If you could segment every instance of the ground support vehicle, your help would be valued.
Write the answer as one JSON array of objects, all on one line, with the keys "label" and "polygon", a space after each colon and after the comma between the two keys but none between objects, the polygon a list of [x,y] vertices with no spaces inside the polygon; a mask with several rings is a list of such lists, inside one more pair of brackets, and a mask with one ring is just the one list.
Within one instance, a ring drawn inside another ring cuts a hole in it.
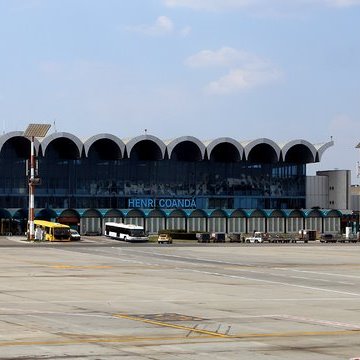
[{"label": "ground support vehicle", "polygon": [[320,242],[325,243],[335,243],[337,242],[337,238],[334,234],[328,233],[323,233],[325,234],[321,234],[320,238]]},{"label": "ground support vehicle", "polygon": [[199,243],[210,243],[210,233],[196,233],[196,237]]},{"label": "ground support vehicle", "polygon": [[255,233],[251,236],[245,238],[245,242],[248,243],[262,243],[266,241],[269,241],[270,238],[268,234],[263,232],[253,232]]},{"label": "ground support vehicle", "polygon": [[172,244],[172,236],[171,238],[170,234],[164,233],[160,233],[158,236],[158,243],[161,244],[167,243],[168,244]]},{"label": "ground support vehicle", "polygon": [[304,229],[299,231],[299,240],[301,240],[305,242],[306,243],[308,243],[308,241],[315,241],[317,237],[317,231],[315,230]]},{"label": "ground support vehicle", "polygon": [[246,237],[245,240],[246,243],[263,243],[265,241],[265,237],[263,233],[259,232],[254,232],[253,236]]},{"label": "ground support vehicle", "polygon": [[229,241],[230,243],[237,242],[243,242],[243,241],[241,233],[231,233],[228,235]]},{"label": "ground support vehicle", "polygon": [[214,243],[221,242],[219,243],[224,243],[226,238],[226,234],[224,233],[219,232],[215,233],[212,233],[210,238]]}]

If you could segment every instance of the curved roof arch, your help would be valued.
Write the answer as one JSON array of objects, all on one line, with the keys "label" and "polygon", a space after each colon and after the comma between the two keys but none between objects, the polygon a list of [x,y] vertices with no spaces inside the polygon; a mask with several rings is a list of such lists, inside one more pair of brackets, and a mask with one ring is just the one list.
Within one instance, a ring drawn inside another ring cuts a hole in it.
[{"label": "curved roof arch", "polygon": [[[142,159],[143,156],[145,160],[159,160],[164,159],[165,155],[166,147],[163,141],[156,137],[152,135],[141,135],[124,141],[126,150],[129,158],[131,157],[133,150],[138,150],[138,156]],[[142,149],[137,149],[141,143],[146,146]]]},{"label": "curved roof arch", "polygon": [[8,210],[4,208],[0,208],[0,219],[10,219],[12,218],[11,214]]},{"label": "curved roof arch", "polygon": [[28,217],[28,209],[22,208],[18,209],[14,209],[12,213],[13,220],[14,219],[27,219]]},{"label": "curved roof arch", "polygon": [[234,210],[230,213],[229,217],[234,218],[243,218],[247,217],[247,216],[246,212],[242,209],[232,209]]},{"label": "curved roof arch", "polygon": [[284,161],[287,162],[312,163],[316,161],[316,149],[313,144],[305,140],[300,139],[296,139],[288,142],[282,148],[282,156]]},{"label": "curved roof arch", "polygon": [[228,159],[229,163],[230,162],[242,161],[241,160],[243,156],[244,150],[241,144],[237,141],[233,139],[228,137],[223,137],[225,138],[220,138],[212,140],[206,147],[207,153],[210,160],[224,159]]},{"label": "curved roof arch", "polygon": [[35,218],[38,219],[56,219],[57,215],[56,211],[54,209],[48,208],[43,208],[35,214]]},{"label": "curved roof arch", "polygon": [[72,208],[67,208],[69,209],[64,209],[59,215],[59,217],[76,217],[80,219],[80,213],[76,210]]},{"label": "curved roof arch", "polygon": [[261,162],[265,163],[272,162],[270,163],[278,162],[281,154],[281,150],[278,144],[272,140],[266,138],[262,138],[243,143],[240,144],[244,147],[244,153],[246,161],[255,162]]},{"label": "curved roof arch", "polygon": [[192,157],[199,161],[203,160],[205,155],[205,144],[195,137],[191,136],[183,136],[174,139],[167,144],[167,149],[170,160],[172,158],[174,154],[173,155],[174,150],[180,146],[186,149],[187,147],[189,152],[192,152],[197,146],[199,153],[196,157],[196,153],[189,156],[185,152],[184,156],[185,160]]},{"label": "curved roof arch", "polygon": [[101,213],[98,209],[90,208],[88,209],[86,209],[81,215],[82,218],[102,218],[102,214]]},{"label": "curved roof arch", "polygon": [[57,132],[49,135],[42,139],[41,144],[40,142],[43,155],[44,156],[49,145],[55,141],[59,140],[60,139],[66,139],[71,142],[75,145],[78,152],[78,157],[80,157],[82,153],[83,145],[82,141],[77,137],[74,135],[70,133],[64,132]]},{"label": "curved roof arch", "polygon": [[145,212],[140,209],[132,209],[128,211],[126,215],[125,213],[126,218],[136,217],[137,218],[145,218]]},{"label": "curved roof arch", "polygon": [[342,215],[340,210],[334,209],[321,209],[321,211],[325,218],[326,217],[341,217]]},{"label": "curved roof arch", "polygon": [[266,212],[262,209],[250,209],[246,212],[248,212],[248,217],[253,218],[260,218],[267,217],[267,216]]},{"label": "curved roof arch", "polygon": [[225,210],[221,209],[212,209],[214,210],[209,210],[209,217],[213,218],[217,218],[221,217],[219,218],[226,217],[224,218],[228,217],[228,215]]},{"label": "curved roof arch", "polygon": [[169,217],[187,217],[187,216],[186,212],[182,209],[175,209],[169,213],[168,216]]},{"label": "curved roof arch", "polygon": [[316,217],[324,217],[324,215],[320,209],[303,209],[304,216],[307,218]]},{"label": "curved roof arch", "polygon": [[202,209],[193,209],[189,217],[194,218],[201,217],[199,218],[207,217],[207,213]]},{"label": "curved roof arch", "polygon": [[[30,139],[24,136],[22,131],[14,131],[1,135],[0,136],[0,152],[7,141],[15,140],[17,138],[21,138],[20,142],[21,141],[27,141],[29,144],[28,148],[29,156],[31,150],[30,146],[31,142]],[[38,139],[34,137],[34,144],[35,154],[39,154],[40,143]]]},{"label": "curved roof arch", "polygon": [[85,156],[88,157],[89,151],[91,147],[96,145],[96,143],[100,143],[105,145],[107,143],[112,144],[108,146],[110,147],[109,151],[113,154],[115,149],[115,156],[117,159],[121,159],[124,155],[125,149],[125,145],[123,141],[119,138],[118,137],[111,134],[103,133],[92,136],[85,141],[83,145],[84,147]]},{"label": "curved roof arch", "polygon": [[108,210],[104,213],[104,218],[106,217],[111,218],[109,217],[116,218],[123,218],[124,216],[123,212],[121,210],[113,208]]},{"label": "curved roof arch", "polygon": [[316,159],[318,162],[320,161],[323,154],[328,148],[333,146],[334,145],[334,141],[331,141],[326,143],[314,145],[317,150],[317,152],[318,158]]},{"label": "curved roof arch", "polygon": [[166,213],[161,209],[150,209],[147,215],[148,218],[164,218],[166,217]]}]

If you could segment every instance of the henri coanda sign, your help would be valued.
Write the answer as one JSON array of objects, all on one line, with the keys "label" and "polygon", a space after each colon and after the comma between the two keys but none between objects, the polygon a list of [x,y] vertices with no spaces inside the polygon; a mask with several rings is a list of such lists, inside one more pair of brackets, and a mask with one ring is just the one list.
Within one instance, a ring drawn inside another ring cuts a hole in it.
[{"label": "henri coanda sign", "polygon": [[159,198],[161,199],[153,198],[129,198],[128,201],[128,207],[131,208],[196,208],[196,202],[194,198]]}]

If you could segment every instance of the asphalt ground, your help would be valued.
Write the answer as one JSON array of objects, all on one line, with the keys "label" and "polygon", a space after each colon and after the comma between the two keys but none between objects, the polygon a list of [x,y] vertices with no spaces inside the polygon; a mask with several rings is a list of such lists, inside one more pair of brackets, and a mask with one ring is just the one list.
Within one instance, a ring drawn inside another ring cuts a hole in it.
[{"label": "asphalt ground", "polygon": [[101,237],[89,237],[75,243],[34,243],[18,237],[0,238],[0,359],[142,359],[156,360],[219,359],[298,359],[314,360],[352,359],[360,357],[360,244],[217,244],[177,243],[170,245],[146,244],[129,244]]}]

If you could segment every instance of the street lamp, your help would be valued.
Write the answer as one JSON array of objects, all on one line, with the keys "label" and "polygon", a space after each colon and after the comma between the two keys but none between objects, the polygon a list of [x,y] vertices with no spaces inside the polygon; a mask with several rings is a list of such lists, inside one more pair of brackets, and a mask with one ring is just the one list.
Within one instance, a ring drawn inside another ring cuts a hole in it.
[{"label": "street lamp", "polygon": [[28,224],[28,240],[34,240],[35,235],[34,226],[34,218],[35,216],[34,207],[35,201],[34,203],[35,186],[39,184],[39,178],[35,176],[35,156],[34,141],[35,137],[40,138],[45,137],[47,133],[51,126],[50,124],[29,124],[27,128],[24,133],[24,136],[30,138],[31,143],[30,162],[30,167],[29,190],[29,201]]}]

